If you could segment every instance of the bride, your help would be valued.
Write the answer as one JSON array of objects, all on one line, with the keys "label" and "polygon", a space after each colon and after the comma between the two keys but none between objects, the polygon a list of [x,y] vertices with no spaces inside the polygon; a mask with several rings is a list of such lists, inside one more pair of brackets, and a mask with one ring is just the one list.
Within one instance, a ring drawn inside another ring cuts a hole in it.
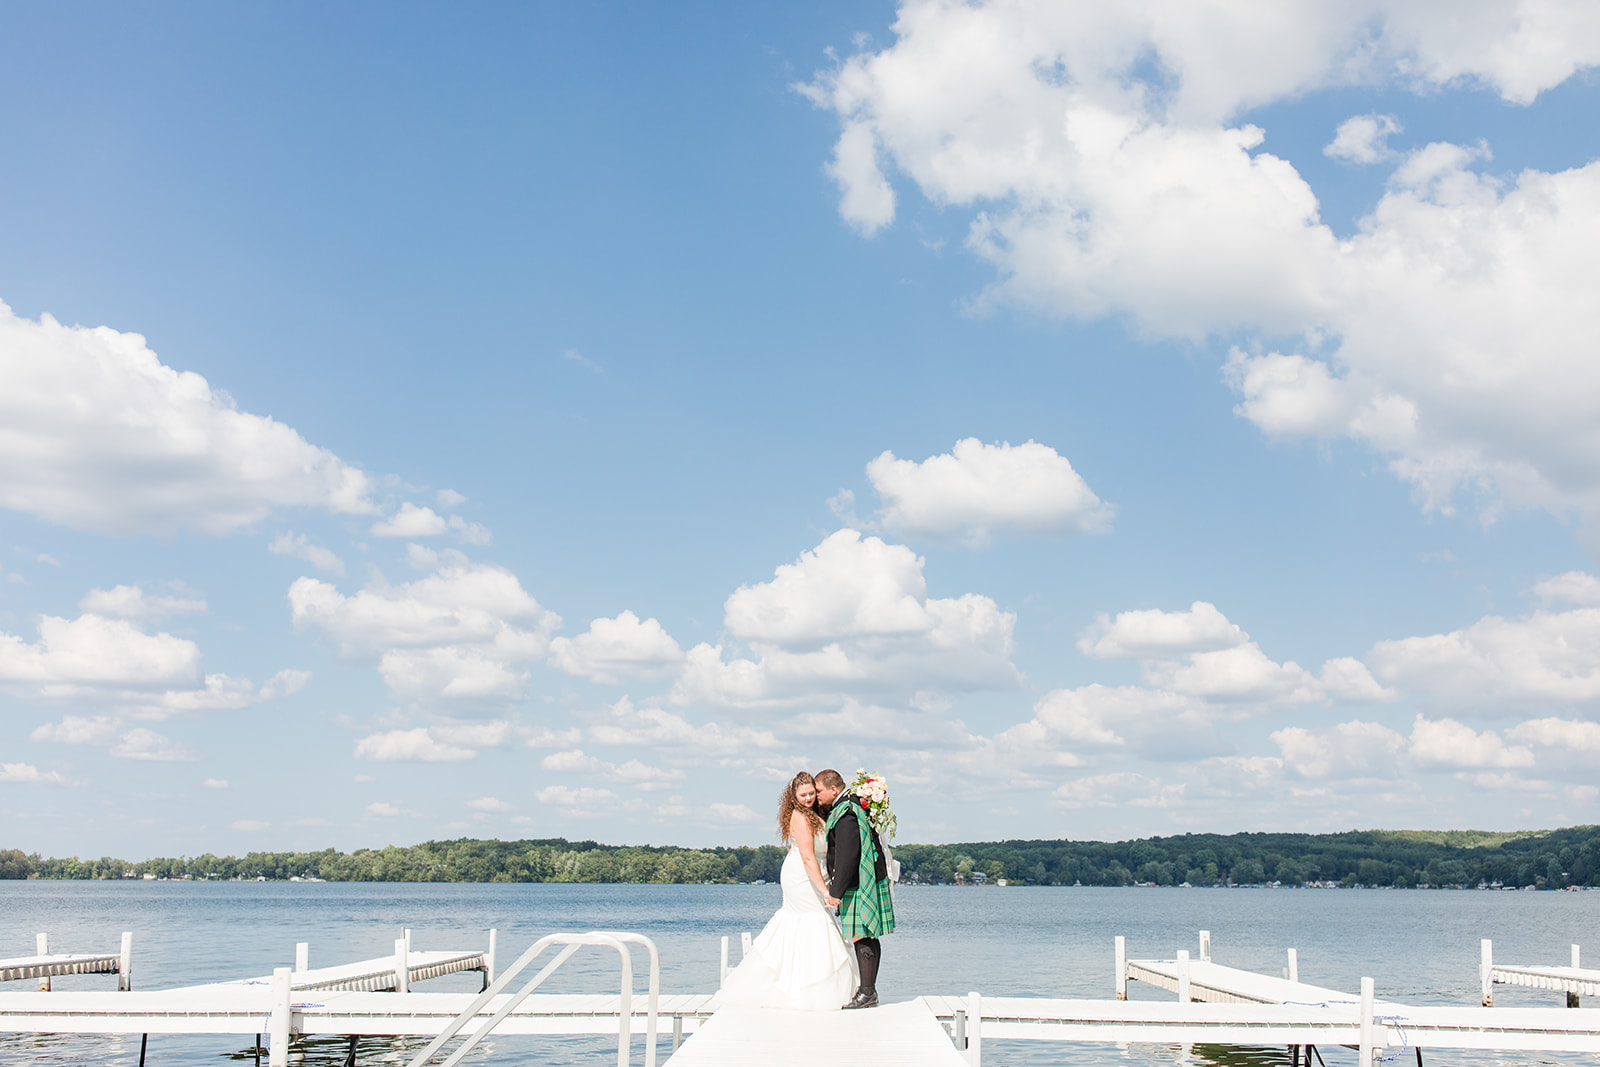
[{"label": "bride", "polygon": [[812,1010],[839,1010],[857,988],[856,959],[824,902],[828,894],[817,856],[824,849],[823,820],[816,810],[816,788],[811,775],[802,771],[793,778],[783,793],[778,810],[779,837],[790,847],[781,869],[782,904],[738,966],[730,972],[716,1000],[717,1005],[776,1007]]}]

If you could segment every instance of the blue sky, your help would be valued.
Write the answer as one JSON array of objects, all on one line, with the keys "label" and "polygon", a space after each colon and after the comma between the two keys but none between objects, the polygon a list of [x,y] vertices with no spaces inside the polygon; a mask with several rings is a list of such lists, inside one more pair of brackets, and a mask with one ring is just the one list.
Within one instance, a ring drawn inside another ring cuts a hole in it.
[{"label": "blue sky", "polygon": [[10,848],[124,856],[402,843],[443,836],[556,836],[699,845],[766,841],[776,792],[794,769],[865,766],[888,774],[906,841],[1366,827],[1529,827],[1600,821],[1590,768],[1600,747],[1600,372],[1593,357],[1600,203],[1600,24],[1583,4],[1357,5],[1307,2],[1282,18],[1206,4],[542,6],[0,7],[0,233],[0,803]]}]

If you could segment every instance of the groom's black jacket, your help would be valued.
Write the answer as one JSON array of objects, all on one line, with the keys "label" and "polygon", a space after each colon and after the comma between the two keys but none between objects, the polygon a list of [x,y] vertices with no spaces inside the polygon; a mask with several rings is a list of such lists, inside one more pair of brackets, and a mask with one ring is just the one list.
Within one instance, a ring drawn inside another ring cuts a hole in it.
[{"label": "groom's black jacket", "polygon": [[[856,819],[864,814],[857,803],[846,795],[841,795],[834,805],[846,805],[848,809],[827,833],[826,861],[829,884],[829,895],[835,898],[842,898],[845,892],[859,885],[860,851],[860,833]],[[887,867],[882,845],[877,832],[867,823],[877,855],[874,873],[876,880],[881,881],[887,878]]]}]

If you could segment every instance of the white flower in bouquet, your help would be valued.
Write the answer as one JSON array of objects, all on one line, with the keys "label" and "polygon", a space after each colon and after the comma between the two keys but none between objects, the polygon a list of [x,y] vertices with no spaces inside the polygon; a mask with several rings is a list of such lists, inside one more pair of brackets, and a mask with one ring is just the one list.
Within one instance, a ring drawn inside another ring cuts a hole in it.
[{"label": "white flower in bouquet", "polygon": [[897,831],[897,819],[889,800],[886,779],[880,775],[871,775],[859,768],[848,790],[858,801],[867,814],[869,822],[882,841],[889,842]]}]

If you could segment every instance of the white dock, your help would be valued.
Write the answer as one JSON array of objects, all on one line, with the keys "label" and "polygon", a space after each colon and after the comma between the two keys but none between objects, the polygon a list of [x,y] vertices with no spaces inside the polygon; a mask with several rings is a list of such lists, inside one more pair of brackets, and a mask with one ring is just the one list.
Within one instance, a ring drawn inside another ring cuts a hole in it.
[{"label": "white dock", "polygon": [[972,1013],[972,997],[925,997],[920,999],[938,1016],[954,1019],[959,1012],[965,1016],[969,1044],[994,1039],[1191,1044],[1198,1043],[1274,1046],[1341,1044],[1361,1046],[1365,1037],[1373,1048],[1418,1048],[1594,1052],[1600,1049],[1600,1013],[1570,1012],[1563,1008],[1487,1009],[1476,1007],[1387,1005],[1384,1011],[1369,1014],[1365,1036],[1360,1003],[1332,1005],[1208,1003],[982,997],[977,1014]]},{"label": "white dock", "polygon": [[758,1064],[767,1067],[815,1067],[819,1064],[870,1063],[877,1067],[966,1067],[968,1061],[958,1052],[931,1009],[920,999],[873,1008],[850,1011],[818,1012],[733,1007],[721,1009],[667,1061],[672,1067],[741,1067]]},{"label": "white dock", "polygon": [[[413,983],[454,973],[477,971],[488,973],[489,964],[483,952],[433,951],[412,950],[404,954],[404,965],[393,955],[323,968],[291,971],[290,986],[293,991],[336,991],[369,992],[396,991]],[[219,986],[269,986],[274,979],[270,975],[212,984]]]},{"label": "white dock", "polygon": [[[410,993],[410,981],[460,970],[494,971],[493,940],[489,952],[416,952],[399,938],[394,956],[312,970],[307,945],[298,945],[296,968],[279,967],[271,977],[157,991],[0,993],[0,1032],[266,1035],[271,1067],[287,1067],[291,1042],[307,1036],[350,1035],[383,1035],[434,1038],[410,1063],[419,1067],[455,1040],[457,1058],[490,1032],[503,1035],[615,1035],[619,1067],[629,1065],[635,1035],[647,1035],[644,1064],[655,1067],[654,1035],[672,1038],[671,1067],[715,1067],[723,1064],[806,1065],[864,1058],[881,1065],[981,1066],[985,1040],[1278,1046],[1352,1044],[1369,1066],[1383,1050],[1422,1048],[1541,1052],[1600,1052],[1600,1013],[1551,1008],[1404,1005],[1377,999],[1371,977],[1353,994],[1300,982],[1292,949],[1283,980],[1211,962],[1208,936],[1201,937],[1201,959],[1126,960],[1124,939],[1116,941],[1117,1000],[1075,1000],[1025,997],[930,996],[858,1011],[814,1012],[714,1007],[712,994],[660,995],[657,948],[640,934],[597,932],[543,936],[481,993]],[[583,945],[616,951],[621,974],[617,993],[549,994],[534,991]],[[1572,968],[1494,967],[1485,942],[1483,972],[1600,988],[1600,974]],[[1178,1001],[1129,1001],[1125,994],[1130,979],[1178,992]],[[637,994],[630,946],[648,952],[648,994]],[[554,957],[532,979],[517,977],[548,949]]]},{"label": "white dock", "polygon": [[[0,1032],[69,1033],[227,1034],[245,1036],[269,1033],[273,1005],[266,991],[236,983],[117,994],[102,992],[0,993]],[[298,1035],[360,1035],[436,1036],[478,996],[472,993],[386,993],[333,991],[310,997],[295,996],[290,1002],[289,1031]],[[617,1035],[620,1019],[618,994],[533,995],[525,999],[494,1029],[497,1035]],[[711,1014],[711,994],[661,996],[658,1011],[663,1018],[683,1018],[682,1034],[694,1033]],[[486,1020],[512,999],[508,993],[491,999],[474,1017]],[[645,1031],[646,1009],[643,1004],[629,1010],[634,1034]]]},{"label": "white dock", "polygon": [[94,974],[118,974],[118,990],[131,990],[132,933],[123,932],[119,949],[114,953],[94,954],[50,953],[47,933],[37,934],[35,955],[0,960],[0,982],[30,979],[39,979],[39,989],[46,992],[51,988],[50,979],[60,976]]},{"label": "white dock", "polygon": [[[1125,938],[1117,936],[1114,947],[1117,1000],[1126,1000],[1126,982],[1138,980],[1177,994],[1180,1001],[1227,1004],[1266,1004],[1320,1006],[1358,1004],[1360,995],[1299,981],[1296,949],[1287,950],[1285,976],[1280,978],[1220,965],[1211,960],[1211,939],[1209,931],[1201,931],[1199,957],[1192,959],[1188,951],[1180,951],[1171,959],[1126,960]],[[1390,1002],[1379,1001],[1380,1008],[1390,1006]]]},{"label": "white dock", "polygon": [[1571,945],[1570,966],[1526,965],[1497,964],[1493,962],[1492,940],[1484,939],[1481,944],[1480,978],[1484,1006],[1493,1004],[1492,985],[1499,983],[1562,992],[1566,993],[1566,1006],[1573,1009],[1580,1006],[1580,996],[1600,994],[1600,971],[1580,967],[1580,945]]}]

